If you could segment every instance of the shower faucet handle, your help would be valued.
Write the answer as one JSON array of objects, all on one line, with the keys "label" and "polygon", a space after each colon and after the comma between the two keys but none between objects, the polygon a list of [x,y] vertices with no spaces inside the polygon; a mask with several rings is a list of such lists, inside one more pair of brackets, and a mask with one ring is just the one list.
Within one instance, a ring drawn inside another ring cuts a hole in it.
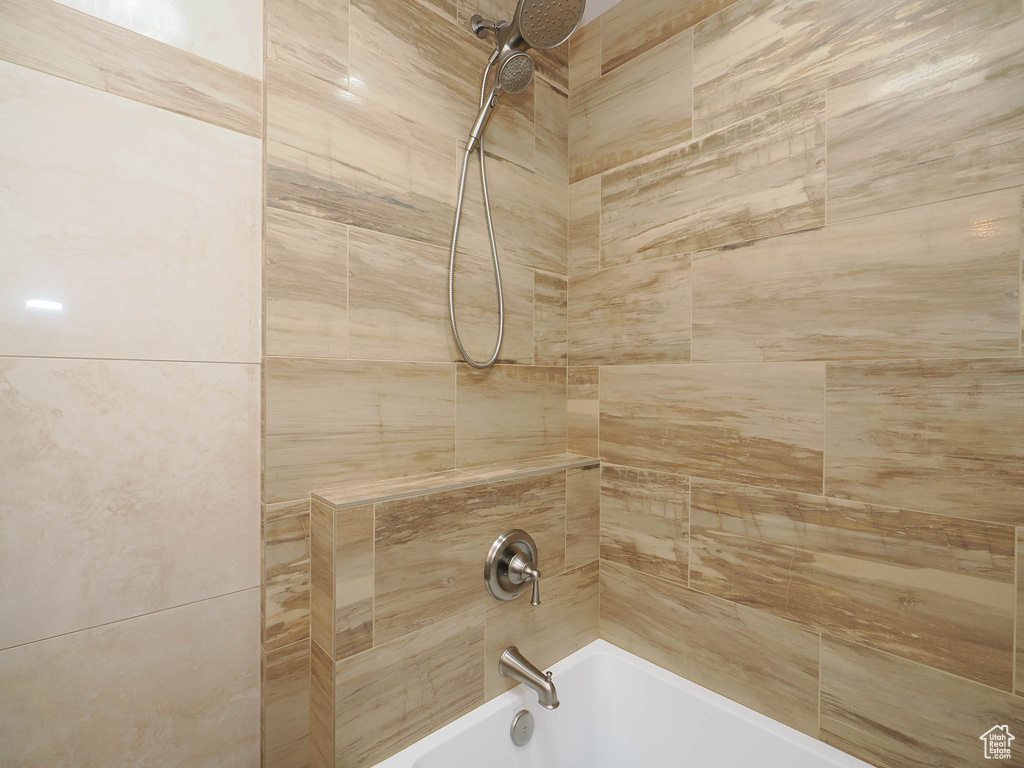
[{"label": "shower faucet handle", "polygon": [[539,587],[541,574],[532,561],[523,554],[516,554],[509,563],[508,569],[509,579],[514,584],[522,584],[528,581],[532,582],[532,594],[531,605],[535,607],[541,605]]},{"label": "shower faucet handle", "polygon": [[515,529],[498,537],[491,547],[485,561],[484,574],[485,584],[489,593],[498,600],[507,601],[515,599],[525,592],[529,585],[533,585],[531,604],[536,607],[541,604],[539,588],[541,573],[538,567],[539,559],[537,546],[533,539],[523,530]]}]

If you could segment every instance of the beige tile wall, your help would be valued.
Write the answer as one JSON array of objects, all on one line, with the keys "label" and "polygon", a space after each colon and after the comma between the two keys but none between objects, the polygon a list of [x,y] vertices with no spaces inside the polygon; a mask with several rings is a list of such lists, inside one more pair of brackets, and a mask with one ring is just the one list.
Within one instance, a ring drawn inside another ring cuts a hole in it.
[{"label": "beige tile wall", "polygon": [[[1023,602],[1017,554],[1024,529],[1024,361],[1020,358],[1024,9],[1018,0],[898,0],[894,2],[764,0],[659,2],[624,0],[573,37],[570,46],[569,442],[575,451],[597,446],[601,457],[601,637],[879,766],[967,765],[982,760],[978,737],[997,722],[1024,729],[1016,629]],[[646,65],[680,55],[670,86],[648,88],[659,76]]]},{"label": "beige tile wall", "polygon": [[[260,351],[263,15],[261,0],[181,1],[139,4],[14,0],[0,4],[0,232],[0,531],[0,763],[19,766],[256,765],[260,758]],[[270,686],[294,686],[295,615],[303,610],[306,511],[288,506],[268,514],[267,590]]]}]

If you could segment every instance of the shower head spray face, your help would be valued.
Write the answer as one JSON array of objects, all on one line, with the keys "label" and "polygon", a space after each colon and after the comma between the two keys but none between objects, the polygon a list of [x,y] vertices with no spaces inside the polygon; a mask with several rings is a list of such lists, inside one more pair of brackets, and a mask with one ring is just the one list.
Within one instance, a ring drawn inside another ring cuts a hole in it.
[{"label": "shower head spray face", "polygon": [[514,52],[505,58],[500,65],[498,73],[498,81],[502,90],[512,95],[520,94],[527,89],[533,80],[535,68],[534,62],[531,56],[524,52]]},{"label": "shower head spray face", "polygon": [[513,23],[513,27],[518,27],[519,34],[529,47],[544,50],[554,48],[564,43],[577,28],[582,18],[585,6],[585,0],[520,0]]}]

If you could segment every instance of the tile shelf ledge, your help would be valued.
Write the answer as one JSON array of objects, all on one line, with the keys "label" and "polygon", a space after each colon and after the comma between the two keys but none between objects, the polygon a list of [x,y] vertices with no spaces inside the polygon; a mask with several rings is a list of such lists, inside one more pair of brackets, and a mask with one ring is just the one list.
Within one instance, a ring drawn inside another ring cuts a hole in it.
[{"label": "tile shelf ledge", "polygon": [[338,510],[343,508],[469,487],[486,483],[576,468],[595,466],[599,464],[598,458],[568,453],[448,470],[422,475],[358,484],[337,485],[311,492],[313,499]]}]

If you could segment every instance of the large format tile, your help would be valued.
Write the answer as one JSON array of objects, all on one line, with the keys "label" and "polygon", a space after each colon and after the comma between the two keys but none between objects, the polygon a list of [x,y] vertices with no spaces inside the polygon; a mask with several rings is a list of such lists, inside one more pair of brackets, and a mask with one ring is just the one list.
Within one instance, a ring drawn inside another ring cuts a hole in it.
[{"label": "large format tile", "polygon": [[[0,62],[0,106],[6,118],[0,124],[0,175],[4,192],[0,221],[5,243],[0,262],[0,354],[15,355],[258,362],[260,351],[260,196],[261,148],[258,140],[18,66]],[[30,300],[49,300],[63,305],[55,311],[28,307]]]},{"label": "large format tile", "polygon": [[611,463],[813,493],[821,493],[824,437],[824,365],[820,363],[766,364],[741,365],[660,365],[609,367],[601,372],[600,433],[602,458]]},{"label": "large format tile", "polygon": [[601,70],[606,73],[661,44],[730,5],[735,0],[622,0],[601,14]]},{"label": "large format tile", "polygon": [[692,137],[692,97],[690,88],[692,43],[691,32],[678,35],[664,44],[608,74],[571,91],[569,124],[570,180],[574,182],[671,146]]},{"label": "large format tile", "polygon": [[825,224],[825,97],[820,93],[630,165],[602,177],[601,237],[603,266],[655,258],[770,236]]},{"label": "large format tile", "polygon": [[257,78],[263,78],[263,0],[223,0],[213,3],[203,0],[167,0],[161,3],[126,3],[121,0],[56,0],[62,4],[140,34]]},{"label": "large format tile", "polygon": [[[260,80],[214,63],[49,0],[7,0],[0,8],[0,59],[137,101],[257,137],[262,133],[262,89]],[[231,36],[216,36],[216,45],[233,45],[245,38],[237,29],[252,29],[253,18],[231,22]],[[194,2],[193,7],[207,18],[225,5]],[[123,3],[104,5],[111,12],[121,16]],[[14,107],[4,106],[4,114],[15,114]],[[58,122],[69,122],[65,113]],[[249,5],[253,0],[237,0]]]},{"label": "large format tile", "polygon": [[308,499],[263,506],[263,570],[261,582],[263,589],[263,645],[266,650],[276,649],[308,638],[310,629],[310,503]]},{"label": "large format tile", "polygon": [[484,702],[484,609],[480,607],[338,663],[335,668],[334,768],[368,768],[478,706]]},{"label": "large format tile", "polygon": [[537,171],[565,184],[568,179],[568,138],[569,100],[567,92],[539,78],[535,84],[535,126],[536,144],[534,166]]},{"label": "large format tile", "polygon": [[570,185],[568,196],[568,274],[571,275],[599,269],[601,265],[600,215],[601,199],[601,183],[600,176],[595,176]]},{"label": "large format tile", "polygon": [[[352,227],[350,231],[349,282],[350,353],[353,358],[450,362],[463,360],[454,343],[449,317],[448,294],[448,249]],[[464,255],[456,261],[455,298],[460,338],[471,357],[487,360],[493,350],[499,321],[493,269],[490,259],[479,257]],[[501,266],[505,316],[504,336],[499,361],[506,363],[532,363],[534,359],[534,304],[535,282],[532,270],[507,262]]]},{"label": "large format tile", "polygon": [[835,221],[992,190],[1024,183],[1024,18],[963,38],[896,64],[870,76],[831,91],[828,98],[828,217]]},{"label": "large format tile", "polygon": [[479,372],[462,364],[458,371],[457,417],[459,426],[456,443],[457,466],[461,467],[563,453],[566,448],[566,369],[557,367],[498,366]]},{"label": "large format tile", "polygon": [[830,496],[1008,524],[1024,523],[1021,495],[1024,490],[1024,359],[960,361],[911,361],[884,364],[830,363],[827,370],[825,492]]},{"label": "large format tile", "polygon": [[419,474],[453,468],[455,455],[455,369],[454,365],[277,358],[268,358],[265,365],[266,499],[268,503],[297,498],[317,488],[344,482],[354,483],[399,476]]},{"label": "large format tile", "polygon": [[570,452],[595,457],[599,455],[598,435],[599,417],[599,367],[570,367],[568,371],[567,402],[567,448]]},{"label": "large format tile", "polygon": [[447,137],[343,89],[269,60],[267,66],[267,206],[444,245],[449,241],[455,192],[454,143]]},{"label": "large format tile", "polygon": [[685,585],[688,581],[689,521],[689,479],[683,476],[604,463],[601,469],[601,559]]},{"label": "large format tile", "polygon": [[260,581],[259,540],[259,377],[256,365],[0,358],[0,466],[5,467],[0,514],[0,649],[258,585]]},{"label": "large format tile", "polygon": [[601,564],[601,636],[609,642],[800,731],[816,735],[818,692],[818,635],[789,622],[613,564]]},{"label": "large format tile", "polygon": [[541,606],[531,606],[528,593],[508,603],[489,599],[486,608],[486,650],[485,681],[487,699],[515,687],[516,683],[498,673],[498,659],[508,647],[515,646],[539,668],[545,669],[598,638],[599,622],[599,564],[595,562],[541,581]]},{"label": "large format tile", "polygon": [[[1024,557],[1024,531],[1018,528],[1016,531],[1017,553],[1016,557],[1017,565],[1016,585],[1017,589],[1016,610],[1017,622],[1018,626],[1024,617],[1024,562],[1021,561]],[[1017,643],[1015,649],[1015,692],[1019,695],[1024,694],[1024,643]]]},{"label": "large format tile", "polygon": [[571,91],[577,89],[601,76],[601,16],[576,30],[569,42],[569,78]]},{"label": "large format tile", "polygon": [[877,648],[1006,690],[1012,689],[1013,669],[1015,535],[1010,527],[794,494],[693,479],[691,490],[690,587],[782,616],[846,639]]},{"label": "large format tile", "polygon": [[879,3],[856,0],[741,0],[694,28],[694,108],[696,136],[856,77],[951,38],[971,32],[1022,13],[1017,0],[897,0]]},{"label": "large format tile", "polygon": [[190,768],[202,765],[251,766],[260,764],[260,715],[259,588],[251,589],[10,649],[0,652],[0,675],[5,693],[0,698],[0,749],[5,764],[33,768],[75,765],[85,768],[117,768],[144,765]]},{"label": "large format tile", "polygon": [[601,492],[601,470],[599,462],[589,466],[570,469],[566,473],[566,519],[565,554],[566,568],[575,568],[598,560],[600,556]]},{"label": "large format tile", "polygon": [[[375,512],[374,595],[374,642],[378,645],[491,601],[480,578],[483,558],[496,537],[517,527],[528,531],[537,543],[540,570],[553,577],[565,569],[566,523],[566,496],[565,473],[561,471],[533,477],[487,484],[424,496],[379,503]],[[418,573],[416,587],[410,584],[409,573]]]},{"label": "large format tile", "polygon": [[266,215],[265,270],[265,318],[266,354],[276,356],[347,357],[349,328],[348,305],[348,232],[345,226],[330,221],[267,208]]},{"label": "large format tile", "polygon": [[263,698],[263,751],[265,768],[308,768],[310,754],[310,642],[308,639],[263,654],[262,694]]},{"label": "large format tile", "polygon": [[573,277],[570,284],[572,299],[569,318],[569,360],[572,365],[603,365],[637,363],[670,363],[690,361],[690,335],[691,299],[690,256],[684,255],[614,267]]},{"label": "large format tile", "polygon": [[[822,641],[821,666],[820,739],[879,768],[925,768],[978,765],[985,763],[981,736],[997,725],[1009,726],[1010,733],[1024,732],[1024,699],[880,652],[824,636]],[[1019,747],[1012,746],[1013,758],[1004,764],[1021,766]]]},{"label": "large format tile", "polygon": [[693,357],[694,361],[735,362],[775,360],[866,359],[1013,355],[1017,349],[1020,191],[1009,190],[900,211],[696,255],[693,264]]},{"label": "large format tile", "polygon": [[565,277],[537,270],[534,274],[533,289],[534,307],[533,325],[534,337],[534,348],[533,361],[538,365],[566,365],[568,344],[567,337],[567,281]]},{"label": "large format tile", "polygon": [[349,30],[349,0],[266,0],[267,30],[267,58],[292,67],[344,88],[348,88]]}]

